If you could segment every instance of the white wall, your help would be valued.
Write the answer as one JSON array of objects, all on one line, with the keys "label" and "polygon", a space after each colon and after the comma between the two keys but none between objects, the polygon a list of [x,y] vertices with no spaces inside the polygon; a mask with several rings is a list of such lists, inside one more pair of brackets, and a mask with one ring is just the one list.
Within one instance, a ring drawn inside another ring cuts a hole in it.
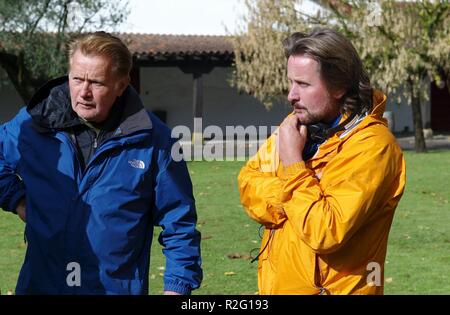
[{"label": "white wall", "polygon": [[[209,74],[203,75],[203,129],[210,125],[217,125],[225,131],[225,126],[230,125],[234,126],[239,125],[246,127],[251,125],[260,126],[278,126],[291,108],[285,104],[278,104],[269,111],[256,99],[244,93],[240,94],[227,83],[231,73],[231,68],[214,68]],[[193,130],[193,80],[192,75],[183,73],[178,67],[169,68],[141,68],[140,76],[141,84],[141,93],[145,106],[151,110],[167,110],[167,124],[172,128],[178,125],[184,125]]]},{"label": "white wall", "polygon": [[[412,110],[410,100],[403,97],[399,100],[398,97],[399,93],[388,95],[387,103],[386,107],[386,111],[392,111],[394,118],[394,132],[399,132],[408,131],[412,132],[414,129],[413,125]],[[431,118],[431,108],[430,101],[429,99],[425,101],[422,101],[421,106],[423,128],[430,128]]]}]

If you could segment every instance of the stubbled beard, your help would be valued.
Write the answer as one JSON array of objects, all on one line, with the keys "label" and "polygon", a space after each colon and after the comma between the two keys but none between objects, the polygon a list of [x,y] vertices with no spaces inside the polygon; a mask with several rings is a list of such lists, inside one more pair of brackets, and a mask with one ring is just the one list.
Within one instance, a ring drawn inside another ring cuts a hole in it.
[{"label": "stubbled beard", "polygon": [[[307,110],[306,109],[302,109],[302,111],[301,115],[307,117],[303,117],[299,118],[300,123],[303,125],[308,125],[315,124],[321,122],[322,119],[316,115],[312,114]],[[294,112],[295,116],[299,114]]]}]

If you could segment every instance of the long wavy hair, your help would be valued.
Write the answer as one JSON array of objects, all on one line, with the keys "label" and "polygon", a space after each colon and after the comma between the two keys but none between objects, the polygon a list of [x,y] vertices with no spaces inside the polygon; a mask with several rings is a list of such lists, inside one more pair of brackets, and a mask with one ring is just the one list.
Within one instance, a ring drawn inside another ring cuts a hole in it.
[{"label": "long wavy hair", "polygon": [[293,33],[283,41],[283,45],[286,58],[292,56],[305,55],[309,56],[318,62],[320,74],[330,92],[338,90],[345,92],[341,100],[341,112],[345,112],[357,114],[372,111],[372,97],[373,89],[370,83],[370,80],[364,68],[361,60],[356,50],[351,42],[344,36],[335,30],[327,28],[315,28],[308,34],[297,32]]}]

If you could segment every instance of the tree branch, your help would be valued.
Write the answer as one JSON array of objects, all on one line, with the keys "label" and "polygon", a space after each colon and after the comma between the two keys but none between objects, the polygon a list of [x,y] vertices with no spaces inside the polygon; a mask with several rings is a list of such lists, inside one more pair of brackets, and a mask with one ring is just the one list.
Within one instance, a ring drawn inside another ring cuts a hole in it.
[{"label": "tree branch", "polygon": [[308,22],[312,22],[312,23],[324,25],[325,24],[323,20],[320,19],[313,16],[307,14],[298,10],[295,10],[295,12],[307,18],[308,20]]},{"label": "tree branch", "polygon": [[342,26],[346,34],[350,34],[354,33],[350,31],[347,24],[347,17],[343,14],[341,12],[337,6],[338,5],[335,5],[334,1],[327,1],[330,8]]},{"label": "tree branch", "polygon": [[450,15],[449,4],[447,3],[445,7],[437,6],[435,7],[433,11],[429,13],[430,18],[431,17],[432,21],[430,22],[429,29],[429,33],[428,35],[432,38],[434,34],[435,28]]},{"label": "tree branch", "polygon": [[68,11],[69,4],[73,1],[69,0],[66,0],[63,5],[63,11],[62,16],[59,21],[58,26],[57,36],[56,43],[56,51],[60,51],[64,41],[65,30],[66,30],[68,23],[67,24],[68,13],[69,9]]},{"label": "tree branch", "polygon": [[27,33],[27,37],[29,38],[33,35],[36,28],[39,23],[45,15],[46,14],[51,0],[46,0],[43,8],[40,12],[37,19],[36,20]]}]

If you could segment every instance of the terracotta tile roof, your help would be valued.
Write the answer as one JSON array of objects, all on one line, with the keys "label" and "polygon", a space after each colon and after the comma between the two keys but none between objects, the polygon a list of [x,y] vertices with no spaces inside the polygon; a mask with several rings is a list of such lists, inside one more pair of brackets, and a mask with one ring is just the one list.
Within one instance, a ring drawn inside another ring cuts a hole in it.
[{"label": "terracotta tile roof", "polygon": [[233,47],[229,36],[214,36],[192,35],[171,35],[149,34],[133,34],[123,33],[117,35],[126,42],[128,46],[134,55],[141,56],[172,55],[233,55]]}]

